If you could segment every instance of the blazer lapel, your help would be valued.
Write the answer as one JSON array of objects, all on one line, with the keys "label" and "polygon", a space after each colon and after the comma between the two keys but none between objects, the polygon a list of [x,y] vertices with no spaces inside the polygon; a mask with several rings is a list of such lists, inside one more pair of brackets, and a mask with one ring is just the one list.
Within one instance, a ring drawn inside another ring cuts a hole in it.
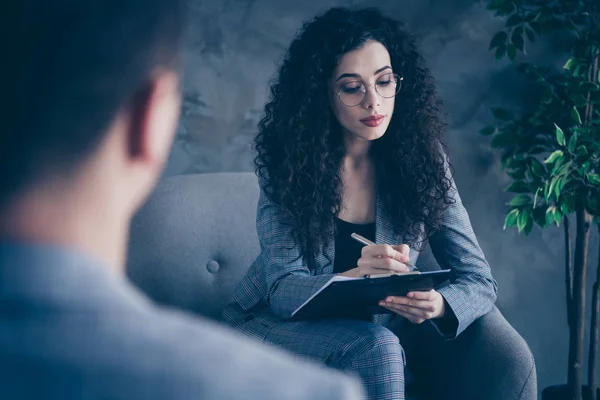
[{"label": "blazer lapel", "polygon": [[326,242],[323,246],[321,252],[317,255],[316,260],[317,263],[320,267],[320,274],[331,274],[333,271],[335,251],[335,242],[333,234]]}]

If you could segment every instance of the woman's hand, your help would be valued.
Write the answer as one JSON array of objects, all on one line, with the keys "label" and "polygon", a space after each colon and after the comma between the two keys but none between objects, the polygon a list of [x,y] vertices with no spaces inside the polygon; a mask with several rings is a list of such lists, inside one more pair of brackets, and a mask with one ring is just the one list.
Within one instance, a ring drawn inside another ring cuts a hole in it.
[{"label": "woman's hand", "polygon": [[390,296],[379,303],[379,305],[406,318],[415,324],[419,324],[427,320],[439,318],[443,317],[445,312],[445,301],[440,293],[432,289],[432,290],[424,292],[409,292],[406,297],[402,296]]},{"label": "woman's hand", "polygon": [[362,248],[361,258],[357,262],[358,267],[352,269],[341,274],[342,276],[355,277],[362,277],[366,275],[386,274],[402,272],[406,272],[410,270],[405,263],[409,261],[409,246],[405,244],[397,245],[392,245],[383,244],[379,245],[369,245]]}]

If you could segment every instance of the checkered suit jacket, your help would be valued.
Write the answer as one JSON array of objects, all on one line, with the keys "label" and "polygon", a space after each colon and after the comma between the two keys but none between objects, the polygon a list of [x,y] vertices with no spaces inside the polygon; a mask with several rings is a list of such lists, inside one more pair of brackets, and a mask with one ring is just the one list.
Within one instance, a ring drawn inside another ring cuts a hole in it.
[{"label": "checkered suit jacket", "polygon": [[[335,245],[333,236],[316,257],[317,270],[311,271],[301,256],[290,227],[291,223],[286,213],[266,195],[263,189],[265,182],[260,182],[261,189],[257,213],[257,228],[261,251],[234,293],[233,301],[224,309],[223,318],[233,326],[260,340],[264,339],[271,327],[290,318],[293,311],[303,303],[332,277]],[[490,268],[477,241],[468,216],[452,178],[451,193],[456,202],[445,211],[440,229],[430,237],[429,242],[434,256],[441,267],[452,270],[451,282],[438,290],[445,299],[457,319],[456,332],[442,333],[451,339],[459,334],[472,322],[489,311],[496,299],[497,285],[491,274]],[[376,244],[403,244],[402,235],[394,235],[393,223],[385,211],[378,195],[376,205]],[[386,325],[391,318],[391,314],[374,315],[374,322]],[[412,264],[416,263],[420,249],[411,247],[410,257]]]}]

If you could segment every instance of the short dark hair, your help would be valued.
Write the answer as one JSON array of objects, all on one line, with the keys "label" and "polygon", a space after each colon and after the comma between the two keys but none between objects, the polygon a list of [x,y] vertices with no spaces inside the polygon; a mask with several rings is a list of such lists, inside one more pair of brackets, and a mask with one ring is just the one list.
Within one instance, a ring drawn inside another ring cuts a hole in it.
[{"label": "short dark hair", "polygon": [[19,0],[1,8],[0,25],[14,34],[2,37],[2,65],[0,78],[6,104],[0,107],[2,129],[0,133],[0,207],[27,186],[42,178],[47,172],[66,171],[76,167],[97,148],[118,110],[140,93],[156,69],[162,67],[178,69],[180,65],[180,51],[184,28],[184,0]]}]

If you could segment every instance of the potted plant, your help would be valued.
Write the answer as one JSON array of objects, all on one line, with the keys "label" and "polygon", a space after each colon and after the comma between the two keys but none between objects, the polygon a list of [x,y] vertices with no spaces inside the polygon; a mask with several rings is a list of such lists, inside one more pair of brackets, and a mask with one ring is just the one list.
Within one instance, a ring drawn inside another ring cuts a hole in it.
[{"label": "potted plant", "polygon": [[[536,94],[532,109],[517,115],[501,108],[492,108],[496,123],[481,130],[481,134],[491,136],[491,147],[501,150],[502,167],[513,181],[506,190],[514,194],[507,211],[504,228],[515,227],[527,236],[536,224],[541,228],[562,224],[565,236],[565,285],[567,296],[567,320],[569,327],[568,385],[554,386],[545,389],[542,394],[543,400],[560,399],[597,399],[597,372],[600,325],[600,259],[596,271],[596,279],[591,297],[592,313],[589,348],[588,385],[583,387],[583,364],[586,305],[588,301],[586,290],[590,231],[599,223],[600,208],[600,0],[492,0],[488,6],[498,16],[504,17],[505,25],[491,40],[490,47],[498,60],[507,58],[514,63],[519,53],[525,55],[527,46],[533,44],[538,37],[550,34],[564,38],[568,45],[564,53],[557,53],[557,57],[564,57],[563,68],[525,63],[518,64],[516,68],[528,78]],[[569,217],[575,215],[575,233],[571,232]],[[572,246],[572,236],[576,237],[574,250]]]}]

